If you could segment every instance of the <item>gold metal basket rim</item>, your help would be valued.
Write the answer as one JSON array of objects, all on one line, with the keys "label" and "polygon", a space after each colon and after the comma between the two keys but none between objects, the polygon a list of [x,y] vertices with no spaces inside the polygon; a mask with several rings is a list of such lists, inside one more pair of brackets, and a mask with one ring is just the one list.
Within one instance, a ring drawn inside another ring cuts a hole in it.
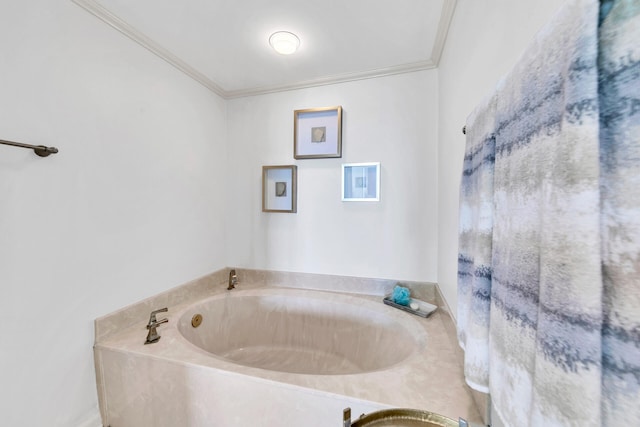
[{"label": "gold metal basket rim", "polygon": [[404,408],[397,408],[395,409],[388,409],[376,411],[362,416],[356,421],[352,423],[352,427],[364,427],[376,425],[374,423],[381,421],[403,421],[423,422],[425,427],[459,427],[459,423],[450,418],[437,414],[428,411]]}]

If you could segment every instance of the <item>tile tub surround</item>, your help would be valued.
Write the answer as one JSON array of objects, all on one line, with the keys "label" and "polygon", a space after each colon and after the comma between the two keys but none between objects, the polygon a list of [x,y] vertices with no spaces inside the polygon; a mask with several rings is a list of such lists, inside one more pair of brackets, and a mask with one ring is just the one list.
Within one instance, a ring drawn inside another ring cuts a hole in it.
[{"label": "tile tub surround", "polygon": [[[226,291],[228,270],[223,270],[96,320],[96,336],[95,355],[101,411],[105,425],[132,426],[218,425],[222,426],[251,425],[273,426],[300,423],[319,426],[340,425],[343,408],[350,406],[354,415],[392,407],[408,407],[428,410],[455,418],[462,416],[473,422],[481,421],[468,388],[464,383],[457,344],[448,332],[452,319],[441,309],[426,319],[406,313],[383,304],[380,297],[390,292],[396,281],[248,270],[238,270],[239,282],[238,289],[275,289],[285,286],[302,289],[306,286],[325,291],[348,289],[352,293],[342,298],[334,293],[320,292],[327,298],[347,299],[356,304],[353,299],[360,299],[363,304],[378,304],[381,312],[404,319],[423,329],[428,338],[426,348],[403,363],[388,369],[356,375],[316,375],[283,373],[242,366],[215,357],[185,342],[176,328],[178,316],[195,301],[215,295],[234,291]],[[161,326],[158,331],[163,337],[158,344],[143,346],[149,311],[169,306],[169,323]],[[421,299],[431,302],[437,300],[435,285],[411,284],[420,291]]]}]

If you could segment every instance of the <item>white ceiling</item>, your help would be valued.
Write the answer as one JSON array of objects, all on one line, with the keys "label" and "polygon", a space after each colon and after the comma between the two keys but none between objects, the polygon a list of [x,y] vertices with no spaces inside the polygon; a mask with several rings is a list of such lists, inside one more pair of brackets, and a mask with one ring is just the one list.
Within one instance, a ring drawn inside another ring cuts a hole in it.
[{"label": "white ceiling", "polygon": [[[71,0],[77,4],[153,52],[223,97],[230,98],[433,68],[437,65],[455,5],[454,0],[172,0]],[[271,49],[268,42],[269,35],[280,30],[294,32],[302,41],[297,54],[287,56],[278,54]]]}]

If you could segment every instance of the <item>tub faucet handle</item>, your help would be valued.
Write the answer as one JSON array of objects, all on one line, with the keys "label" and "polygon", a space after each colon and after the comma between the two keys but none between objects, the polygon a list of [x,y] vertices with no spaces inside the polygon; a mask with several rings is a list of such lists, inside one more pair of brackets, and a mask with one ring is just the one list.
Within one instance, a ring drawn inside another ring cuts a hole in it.
[{"label": "tub faucet handle", "polygon": [[146,327],[149,331],[146,339],[144,344],[151,344],[157,342],[161,337],[157,332],[157,328],[160,324],[167,323],[169,320],[166,318],[158,320],[156,318],[156,314],[163,312],[168,312],[168,308],[167,307],[152,311],[150,315],[149,322]]},{"label": "tub faucet handle", "polygon": [[231,269],[229,273],[229,277],[228,286],[227,290],[231,290],[235,288],[235,286],[238,282],[238,279],[237,274],[235,269]]},{"label": "tub faucet handle", "polygon": [[[147,326],[147,330],[149,327],[155,323],[165,323],[163,322],[158,322],[156,318],[156,314],[164,312],[168,312],[168,308],[166,307],[164,308],[152,311],[150,315],[149,321]],[[165,320],[167,319],[162,319]]]},{"label": "tub faucet handle", "polygon": [[150,344],[158,342],[161,337],[157,332],[157,328],[160,324],[167,323],[169,319],[165,318],[158,321],[151,322],[147,325],[147,329],[149,330],[147,337],[144,344]]},{"label": "tub faucet handle", "polygon": [[343,410],[343,427],[351,427],[351,409],[352,408],[348,407]]}]

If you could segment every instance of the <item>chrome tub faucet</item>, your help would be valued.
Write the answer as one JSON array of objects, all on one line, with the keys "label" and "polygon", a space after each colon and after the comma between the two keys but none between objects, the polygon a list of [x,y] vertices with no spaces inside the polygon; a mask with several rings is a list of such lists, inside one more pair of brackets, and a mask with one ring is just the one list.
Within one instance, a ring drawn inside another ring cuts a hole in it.
[{"label": "chrome tub faucet", "polygon": [[238,278],[235,269],[231,269],[229,273],[228,287],[227,290],[231,290],[235,288],[235,286],[238,282]]},{"label": "chrome tub faucet", "polygon": [[148,334],[146,340],[144,344],[149,344],[156,343],[161,337],[157,332],[157,328],[160,324],[167,323],[168,319],[166,318],[159,320],[156,319],[156,314],[163,312],[168,312],[168,308],[164,308],[152,311],[150,315],[149,321],[146,327],[148,330]]}]

